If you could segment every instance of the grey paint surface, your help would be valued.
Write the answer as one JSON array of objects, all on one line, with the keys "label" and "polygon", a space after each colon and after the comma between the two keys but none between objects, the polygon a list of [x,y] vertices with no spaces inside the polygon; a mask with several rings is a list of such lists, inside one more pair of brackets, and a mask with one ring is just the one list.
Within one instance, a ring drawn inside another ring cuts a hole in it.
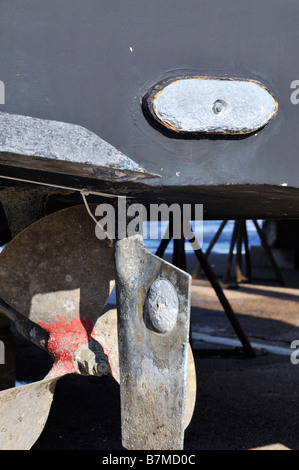
[{"label": "grey paint surface", "polygon": [[[217,186],[246,185],[272,185],[280,189],[299,186],[298,127],[299,107],[290,103],[291,82],[298,79],[298,3],[291,0],[212,0],[163,0],[124,0],[54,0],[50,2],[38,0],[3,0],[1,4],[0,59],[0,78],[5,84],[5,105],[1,106],[1,111],[78,124],[94,132],[150,172],[161,174],[163,179],[147,181],[148,188],[177,187],[182,189],[182,193],[176,192],[177,198],[188,191],[187,187],[192,186],[193,199],[204,187],[204,194],[217,194]],[[273,93],[279,104],[279,111],[266,127],[257,133],[241,139],[182,139],[163,134],[149,123],[143,114],[140,104],[141,97],[154,84],[170,75],[181,75],[185,69],[200,75],[237,77],[260,81]],[[255,199],[269,196],[262,189]],[[229,202],[226,209],[231,213],[233,203]],[[246,207],[238,212],[246,216]]]}]

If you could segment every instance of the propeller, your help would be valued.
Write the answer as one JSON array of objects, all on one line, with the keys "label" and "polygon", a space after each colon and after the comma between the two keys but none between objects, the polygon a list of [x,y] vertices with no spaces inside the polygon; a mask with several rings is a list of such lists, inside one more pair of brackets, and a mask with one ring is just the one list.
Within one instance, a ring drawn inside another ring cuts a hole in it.
[{"label": "propeller", "polygon": [[[51,406],[57,381],[66,374],[73,373],[100,376],[109,372],[119,382],[118,346],[117,331],[117,310],[103,311],[115,283],[114,264],[114,250],[110,240],[106,239],[99,240],[95,235],[95,225],[82,204],[64,209],[39,220],[21,232],[5,247],[0,256],[0,311],[13,320],[18,331],[47,351],[53,359],[53,366],[43,380],[0,392],[0,449],[30,449],[36,441],[44,428]],[[190,348],[189,357],[186,415],[186,427],[190,422],[195,404],[196,382],[193,356]]]}]

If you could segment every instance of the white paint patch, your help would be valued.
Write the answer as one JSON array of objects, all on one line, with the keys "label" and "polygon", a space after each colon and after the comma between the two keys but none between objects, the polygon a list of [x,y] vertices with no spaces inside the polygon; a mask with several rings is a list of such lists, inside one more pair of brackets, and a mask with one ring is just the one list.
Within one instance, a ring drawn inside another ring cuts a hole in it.
[{"label": "white paint patch", "polygon": [[[207,334],[203,334],[195,332],[192,332],[192,337],[194,340],[203,341],[210,343],[225,345],[235,347],[241,346],[240,341],[229,338],[209,335]],[[251,342],[251,346],[255,349],[263,349],[277,355],[290,356],[292,351],[288,348],[260,343]]]}]

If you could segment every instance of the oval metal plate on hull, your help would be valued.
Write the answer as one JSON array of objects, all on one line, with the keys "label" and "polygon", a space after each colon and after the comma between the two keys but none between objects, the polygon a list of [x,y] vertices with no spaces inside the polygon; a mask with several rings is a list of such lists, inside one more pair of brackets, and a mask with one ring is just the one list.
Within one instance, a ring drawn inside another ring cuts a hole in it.
[{"label": "oval metal plate on hull", "polygon": [[224,78],[212,79],[204,77],[188,77],[176,79],[166,84],[159,84],[152,88],[145,101],[148,109],[153,118],[165,127],[178,133],[196,134],[200,133],[223,134],[244,134],[253,132],[266,125],[277,112],[278,104],[270,92],[260,83],[256,81]]}]

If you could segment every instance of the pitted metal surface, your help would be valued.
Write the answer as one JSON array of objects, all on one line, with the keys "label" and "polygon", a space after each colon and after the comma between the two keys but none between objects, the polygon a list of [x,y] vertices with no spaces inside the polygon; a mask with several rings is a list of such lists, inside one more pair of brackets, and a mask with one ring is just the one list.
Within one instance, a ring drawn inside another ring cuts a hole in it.
[{"label": "pitted metal surface", "polygon": [[179,310],[179,303],[176,291],[173,285],[166,279],[161,278],[155,280],[151,286],[148,293],[145,304],[145,308],[153,325],[159,333],[165,333],[171,330],[176,323]]},{"label": "pitted metal surface", "polygon": [[[36,323],[40,322],[51,323],[52,319],[60,315],[81,319],[88,318],[94,323],[98,317],[107,300],[114,285],[114,263],[113,248],[108,240],[98,240],[95,235],[95,225],[82,204],[65,209],[50,215],[38,221],[20,233],[5,247],[0,256],[0,278],[1,282],[0,297],[12,307]],[[96,205],[91,205],[91,210],[95,210]]]},{"label": "pitted metal surface", "polygon": [[[115,248],[116,266],[116,286],[118,310],[120,379],[121,395],[122,435],[123,445],[129,449],[153,449],[158,450],[163,449],[174,450],[183,448],[188,354],[190,294],[190,276],[152,254],[144,246],[142,237],[136,235],[116,242]],[[179,308],[176,324],[165,334],[157,333],[151,325],[145,311],[145,302],[148,291],[154,281],[160,279],[166,279],[176,288]]]},{"label": "pitted metal surface", "polygon": [[2,391],[0,395],[1,418],[0,435],[0,450],[28,450],[35,442],[44,428],[52,402],[56,385],[59,377],[57,376],[19,387]]},{"label": "pitted metal surface", "polygon": [[148,104],[154,118],[158,120],[162,125],[176,132],[189,133],[199,133],[242,134],[252,132],[267,124],[277,111],[278,104],[273,97],[262,84],[251,80],[238,80],[227,78],[215,79],[204,77],[191,77],[176,78],[170,83],[160,87],[154,87],[154,91],[149,95]]}]

